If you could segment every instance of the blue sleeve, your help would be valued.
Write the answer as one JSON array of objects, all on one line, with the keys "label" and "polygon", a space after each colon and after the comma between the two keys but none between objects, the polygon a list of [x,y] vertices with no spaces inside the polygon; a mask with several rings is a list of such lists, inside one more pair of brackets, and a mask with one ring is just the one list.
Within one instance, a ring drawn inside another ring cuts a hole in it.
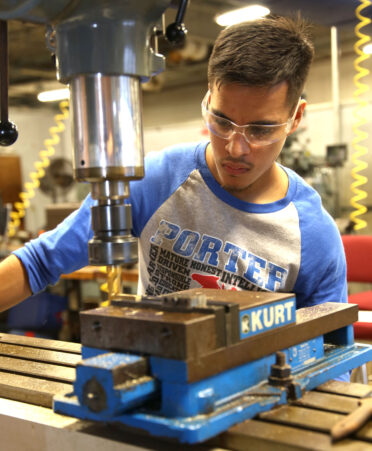
[{"label": "blue sleeve", "polygon": [[34,294],[46,288],[47,285],[56,283],[62,274],[69,273],[74,271],[88,264],[88,241],[92,238],[93,234],[91,226],[91,212],[90,208],[94,202],[89,194],[79,209],[74,212],[53,230],[44,233],[36,239],[32,240],[23,247],[13,252],[22,262],[27,272],[31,289]]},{"label": "blue sleeve", "polygon": [[153,214],[179,187],[189,176],[192,171],[196,168],[196,154],[204,149],[207,143],[189,143],[167,148],[162,151],[149,153],[145,160],[145,176],[142,180],[130,182],[130,197],[129,201],[132,205],[133,227],[133,236],[140,237],[142,231]]},{"label": "blue sleeve", "polygon": [[301,264],[297,280],[294,289],[297,301],[297,309],[326,302],[347,302],[346,260],[340,234],[334,221],[322,206],[319,195],[314,191],[313,197],[303,202],[295,203],[299,213],[301,234]]}]

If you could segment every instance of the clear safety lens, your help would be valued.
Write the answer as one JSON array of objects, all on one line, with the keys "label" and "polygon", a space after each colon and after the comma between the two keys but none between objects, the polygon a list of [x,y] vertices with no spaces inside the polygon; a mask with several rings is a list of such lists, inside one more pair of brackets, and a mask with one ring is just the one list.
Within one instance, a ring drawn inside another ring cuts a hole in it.
[{"label": "clear safety lens", "polygon": [[286,123],[271,125],[249,124],[240,126],[229,120],[215,114],[208,110],[208,102],[209,92],[208,92],[202,102],[202,114],[208,130],[217,136],[227,140],[231,138],[235,132],[243,135],[248,143],[252,145],[263,146],[272,144],[284,138],[289,133],[301,99],[299,101],[292,117]]}]

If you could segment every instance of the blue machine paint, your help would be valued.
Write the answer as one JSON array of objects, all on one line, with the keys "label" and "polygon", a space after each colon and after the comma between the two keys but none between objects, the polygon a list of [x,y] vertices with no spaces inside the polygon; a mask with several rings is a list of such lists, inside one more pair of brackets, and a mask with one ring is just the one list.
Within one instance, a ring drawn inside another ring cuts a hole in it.
[{"label": "blue machine paint", "polygon": [[137,355],[120,353],[106,353],[83,360],[76,368],[76,379],[74,385],[74,393],[77,397],[80,403],[83,404],[86,390],[90,381],[94,381],[95,387],[103,388],[105,395],[104,407],[100,412],[101,418],[109,418],[131,408],[139,406],[145,402],[152,398],[158,387],[158,383],[153,377],[147,376],[140,377],[134,380],[130,380],[117,386],[113,376],[113,370],[126,366],[130,372],[130,365],[138,362],[143,359]]},{"label": "blue machine paint", "polygon": [[[194,383],[187,383],[187,366],[186,362],[154,357],[149,357],[151,375],[139,379],[130,386],[114,386],[111,374],[113,370],[124,362],[134,361],[140,357],[123,353],[107,353],[83,361],[77,371],[77,378],[74,385],[74,393],[64,396],[56,396],[54,400],[54,411],[84,419],[109,422],[118,422],[144,430],[155,436],[165,436],[178,439],[181,443],[197,443],[212,437],[226,430],[233,425],[253,417],[258,413],[288,402],[287,392],[286,388],[273,386],[268,383],[271,365],[275,362],[275,353],[231,369]],[[331,335],[338,344],[325,345],[322,336],[291,347],[283,351],[287,358],[287,363],[291,365],[295,392],[299,398],[305,390],[310,390],[327,381],[343,374],[355,367],[372,360],[372,347],[353,343],[352,325],[343,328]],[[103,386],[107,399],[107,407],[100,412],[93,412],[81,403],[84,384],[94,378]],[[98,350],[87,348],[82,355],[98,355]],[[155,397],[158,401],[155,405],[147,402]]]}]

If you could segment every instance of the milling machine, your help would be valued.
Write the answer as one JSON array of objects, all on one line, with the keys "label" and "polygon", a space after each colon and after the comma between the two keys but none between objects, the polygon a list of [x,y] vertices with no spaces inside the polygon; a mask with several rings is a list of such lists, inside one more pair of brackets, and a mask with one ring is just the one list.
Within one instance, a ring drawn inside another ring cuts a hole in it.
[{"label": "milling machine", "polygon": [[[188,0],[112,0],[108,1],[96,0],[20,0],[16,1],[0,0],[0,20],[4,22],[12,19],[47,24],[47,46],[55,54],[58,80],[69,85],[73,123],[73,152],[74,174],[76,180],[91,183],[91,194],[98,204],[92,208],[92,224],[94,236],[89,245],[89,262],[93,265],[129,265],[137,262],[137,241],[131,234],[132,221],[130,205],[124,202],[129,196],[129,182],[144,177],[141,83],[164,69],[164,57],[156,52],[157,38],[162,29],[162,15],[169,6],[179,6],[175,23],[169,25],[165,33],[169,41],[180,43],[187,33],[182,23]],[[0,124],[1,145],[11,145],[16,138],[13,125],[8,121],[7,104]],[[2,91],[2,106],[5,101],[5,95]]]},{"label": "milling machine", "polygon": [[[295,296],[281,293],[232,292],[202,289],[153,298],[144,296],[138,303],[117,295],[109,306],[81,313],[82,361],[76,362],[76,377],[69,372],[58,386],[58,365],[45,369],[55,357],[43,351],[46,345],[39,340],[26,342],[4,334],[0,336],[0,349],[7,349],[11,356],[0,358],[0,368],[8,377],[6,385],[2,378],[0,395],[33,403],[54,397],[54,411],[102,423],[119,423],[125,426],[146,431],[152,435],[176,439],[184,443],[202,442],[237,424],[275,407],[302,401],[306,392],[372,359],[372,347],[354,343],[352,323],[357,320],[357,306],[328,303],[296,311]],[[153,50],[150,44],[165,9],[174,2],[170,0],[54,0],[26,0],[12,1],[0,0],[0,18],[4,20],[17,19],[51,24],[48,41],[56,54],[58,79],[70,85],[74,135],[74,170],[77,180],[92,183],[92,196],[98,201],[92,212],[94,237],[89,244],[90,264],[117,266],[137,261],[136,241],[131,234],[131,211],[125,201],[129,195],[129,181],[143,177],[143,154],[140,81],[161,70],[165,59]],[[186,2],[182,0],[175,28],[177,34],[184,32],[181,25]],[[32,377],[22,375],[17,359],[22,355],[26,362],[35,359],[26,366]],[[41,383],[40,374],[48,379],[50,385]],[[64,360],[71,368],[71,359]]]}]

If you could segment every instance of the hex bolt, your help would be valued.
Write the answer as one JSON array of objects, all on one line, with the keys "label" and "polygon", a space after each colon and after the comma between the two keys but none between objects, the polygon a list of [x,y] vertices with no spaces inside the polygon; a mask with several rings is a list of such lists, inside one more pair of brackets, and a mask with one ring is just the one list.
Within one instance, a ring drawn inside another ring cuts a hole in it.
[{"label": "hex bolt", "polygon": [[284,352],[278,351],[280,352],[276,352],[276,360],[275,364],[271,365],[271,370],[270,375],[268,379],[270,384],[276,386],[285,386],[289,385],[292,381],[291,370],[291,366],[286,363],[286,356]]}]

